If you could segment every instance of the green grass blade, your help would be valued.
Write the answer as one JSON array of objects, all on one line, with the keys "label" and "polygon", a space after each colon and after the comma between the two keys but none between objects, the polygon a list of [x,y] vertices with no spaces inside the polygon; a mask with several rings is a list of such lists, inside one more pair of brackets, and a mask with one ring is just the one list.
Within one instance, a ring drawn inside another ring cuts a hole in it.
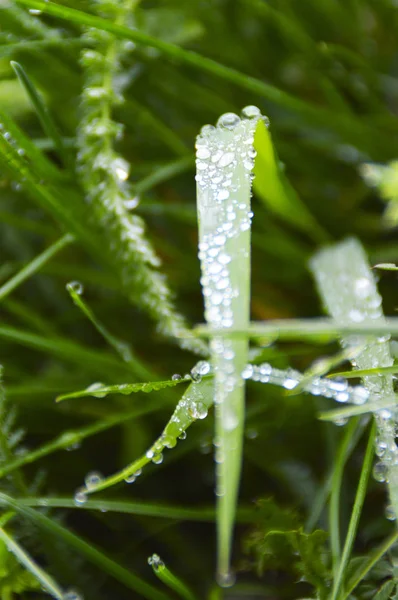
[{"label": "green grass blade", "polygon": [[[130,366],[132,371],[138,378],[145,379],[149,379],[153,376],[153,372],[146,367],[142,362],[134,356],[129,345],[125,342],[120,340],[110,333],[102,323],[101,323],[87,303],[82,297],[83,289],[81,285],[77,282],[70,282],[66,287],[74,303],[90,321],[96,329],[116,352],[125,363]],[[1,298],[1,287],[0,289],[0,300]]]},{"label": "green grass blade", "polygon": [[169,570],[157,554],[153,554],[148,560],[149,565],[152,567],[153,571],[160,581],[176,593],[178,596],[184,600],[196,600],[196,598],[189,588],[175,575]]},{"label": "green grass blade", "polygon": [[98,375],[104,376],[104,372],[126,374],[131,372],[127,366],[112,356],[100,351],[94,350],[79,344],[60,337],[45,337],[27,331],[5,326],[0,326],[0,338],[19,344],[23,346],[32,348],[44,353],[64,359],[80,366],[84,363],[85,369]]},{"label": "green grass blade", "polygon": [[[242,111],[243,119],[232,113],[221,115],[216,128],[205,125],[197,139],[197,203],[199,230],[199,255],[201,262],[203,292],[205,303],[205,318],[212,327],[218,327],[227,332],[234,327],[248,328],[250,313],[250,234],[252,213],[250,209],[251,187],[251,175],[254,165],[253,139],[257,126],[261,126],[261,112],[255,107],[247,107]],[[228,340],[214,336],[210,344],[215,377],[216,433],[216,475],[218,546],[218,578],[221,585],[231,585],[230,564],[235,515],[241,470],[245,409],[244,405],[245,387],[241,374],[248,361],[248,339]]]},{"label": "green grass blade", "polygon": [[183,380],[167,380],[163,381],[153,381],[141,383],[125,384],[119,384],[110,386],[96,385],[95,387],[91,386],[83,390],[60,395],[56,399],[57,402],[69,399],[92,396],[101,398],[111,394],[119,394],[128,395],[141,392],[148,393],[161,390],[168,388],[174,387],[185,381]]},{"label": "green grass blade", "polygon": [[[172,506],[158,503],[118,500],[110,500],[106,499],[94,500],[90,498],[83,504],[78,507],[73,499],[61,497],[22,497],[17,499],[20,504],[32,507],[62,508],[84,510],[102,511],[153,517],[161,519],[168,519],[178,521],[187,521],[213,523],[216,515],[214,508],[189,508],[181,506]],[[257,511],[250,507],[239,507],[236,520],[240,523],[253,523],[257,517]]]},{"label": "green grass blade", "polygon": [[52,139],[57,150],[65,165],[70,164],[69,156],[63,142],[62,138],[54,121],[48,109],[36,88],[24,69],[17,61],[11,61],[11,65],[15,72],[21,84],[27,93],[36,112],[45,133]]},{"label": "green grass blade", "polygon": [[359,423],[359,419],[353,419],[350,423],[341,442],[335,462],[331,482],[331,488],[329,510],[330,544],[335,577],[337,575],[338,567],[340,563],[341,548],[340,539],[340,498],[342,482],[344,470],[349,454],[349,450],[352,444],[352,440],[358,427]]},{"label": "green grass blade", "polygon": [[110,575],[122,583],[128,588],[139,594],[147,600],[171,600],[170,596],[152,586],[120,564],[114,561],[105,554],[55,521],[29,507],[22,505],[16,500],[0,492],[0,503],[4,506],[11,508],[41,529],[54,536],[55,539],[61,539],[76,551],[84,556],[91,562],[104,572]]},{"label": "green grass blade", "polygon": [[339,596],[340,589],[343,583],[345,572],[349,562],[350,556],[354,543],[365,498],[368,482],[372,467],[374,454],[374,445],[376,433],[376,423],[373,423],[371,430],[363,463],[360,477],[346,537],[343,551],[334,580],[331,600],[336,600]]},{"label": "green grass blade", "polygon": [[333,319],[323,318],[299,319],[279,319],[262,322],[253,322],[245,329],[234,328],[226,332],[220,328],[219,329],[202,324],[197,326],[193,333],[197,335],[209,338],[216,335],[233,338],[248,336],[252,339],[264,338],[267,344],[271,341],[280,340],[294,340],[301,339],[312,340],[318,343],[327,343],[348,335],[379,336],[393,335],[398,337],[398,317],[385,318],[382,322],[372,322],[343,324],[337,323]]},{"label": "green grass blade", "polygon": [[63,600],[64,596],[63,591],[53,578],[45,572],[19,544],[16,540],[11,537],[1,526],[0,528],[0,538],[6,545],[8,550],[15,556],[19,563],[23,566],[37,579],[44,590],[50,595],[58,600]]},{"label": "green grass blade", "polygon": [[49,261],[62,250],[74,241],[73,235],[66,234],[36,257],[5,283],[0,288],[0,302],[2,301],[20,285],[30,277],[35,274]]}]

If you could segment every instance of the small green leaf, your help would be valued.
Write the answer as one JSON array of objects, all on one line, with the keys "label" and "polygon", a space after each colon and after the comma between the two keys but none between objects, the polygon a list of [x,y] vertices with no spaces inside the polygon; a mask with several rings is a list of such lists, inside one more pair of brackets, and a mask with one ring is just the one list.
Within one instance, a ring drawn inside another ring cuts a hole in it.
[{"label": "small green leaf", "polygon": [[396,582],[392,580],[389,580],[383,584],[379,589],[375,596],[374,595],[374,600],[390,600],[388,599],[392,597],[392,594],[396,586]]},{"label": "small green leaf", "polygon": [[376,265],[372,268],[376,268],[382,270],[394,271],[398,271],[398,266],[393,263],[380,263]]}]

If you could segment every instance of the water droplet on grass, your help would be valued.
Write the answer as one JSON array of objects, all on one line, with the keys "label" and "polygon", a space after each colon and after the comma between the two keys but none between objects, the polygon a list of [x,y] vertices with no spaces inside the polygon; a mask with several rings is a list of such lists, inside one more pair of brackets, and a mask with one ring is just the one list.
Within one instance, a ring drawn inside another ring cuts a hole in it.
[{"label": "water droplet on grass", "polygon": [[385,463],[381,462],[377,462],[374,466],[373,471],[373,476],[376,481],[381,482],[381,483],[386,481],[387,479],[388,469]]},{"label": "water droplet on grass", "polygon": [[75,505],[80,506],[84,504],[87,500],[88,498],[86,492],[87,491],[85,487],[80,487],[76,492],[74,496],[74,501]]},{"label": "water droplet on grass", "polygon": [[160,571],[164,569],[165,565],[161,558],[157,554],[153,554],[152,556],[148,558],[148,564],[156,571]]},{"label": "water droplet on grass", "polygon": [[73,281],[71,282],[70,282],[66,285],[67,289],[77,294],[78,295],[82,295],[84,291],[84,288],[82,284],[78,281]]},{"label": "water droplet on grass", "polygon": [[106,396],[106,392],[97,392],[97,390],[99,390],[105,387],[105,384],[101,382],[95,382],[86,388],[86,392],[90,392],[91,395],[97,398],[102,398]]},{"label": "water droplet on grass", "polygon": [[103,476],[100,472],[96,471],[91,471],[86,475],[85,480],[85,485],[87,489],[88,490],[89,490],[97,486],[103,480]]},{"label": "water droplet on grass", "polygon": [[230,130],[236,129],[235,128],[240,122],[240,117],[234,113],[230,112],[229,112],[220,116],[220,117],[217,122],[217,126],[223,128]]}]

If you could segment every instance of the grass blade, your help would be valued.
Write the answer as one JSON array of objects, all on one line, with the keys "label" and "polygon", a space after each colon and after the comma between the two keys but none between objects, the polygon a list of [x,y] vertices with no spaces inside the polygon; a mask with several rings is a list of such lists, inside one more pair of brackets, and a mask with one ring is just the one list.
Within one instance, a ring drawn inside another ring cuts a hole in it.
[{"label": "grass blade", "polygon": [[42,125],[44,131],[54,142],[55,147],[57,150],[65,165],[70,164],[69,156],[64,145],[62,138],[52,117],[45,104],[31,80],[22,66],[17,61],[11,61],[11,65],[15,72],[21,84],[27,93]]},{"label": "grass blade", "polygon": [[4,529],[0,527],[0,538],[6,545],[8,550],[15,556],[19,563],[25,567],[40,583],[44,590],[50,595],[58,600],[64,600],[64,595],[63,591],[53,578],[44,571],[32,558]]},{"label": "grass blade", "polygon": [[0,302],[6,298],[11,293],[20,285],[30,277],[38,272],[41,268],[43,266],[62,250],[74,241],[74,237],[70,234],[66,234],[30,262],[9,280],[0,287]]},{"label": "grass blade", "polygon": [[368,482],[372,467],[374,454],[374,445],[376,433],[376,423],[373,423],[371,430],[363,463],[355,499],[341,559],[339,563],[336,575],[334,579],[333,588],[331,596],[331,600],[336,600],[339,596],[340,589],[343,583],[345,571],[347,567],[357,531],[366,493]]},{"label": "grass blade", "polygon": [[[203,293],[205,301],[205,316],[208,323],[227,332],[233,327],[246,329],[249,323],[250,299],[250,228],[252,214],[250,210],[251,186],[251,175],[254,165],[253,139],[257,127],[264,127],[259,109],[247,106],[242,112],[243,120],[233,113],[221,115],[216,128],[205,125],[197,139],[197,201],[199,232],[199,255],[201,262]],[[214,336],[210,345],[215,377],[217,488],[218,579],[221,585],[231,585],[230,563],[234,522],[241,470],[243,426],[245,413],[244,404],[245,386],[241,376],[248,359],[248,339],[229,340]]]},{"label": "grass blade", "polygon": [[184,600],[196,600],[194,595],[188,587],[168,569],[164,563],[157,554],[153,554],[148,560],[148,564],[152,567],[153,571],[160,581],[172,590],[176,592],[178,596]]}]

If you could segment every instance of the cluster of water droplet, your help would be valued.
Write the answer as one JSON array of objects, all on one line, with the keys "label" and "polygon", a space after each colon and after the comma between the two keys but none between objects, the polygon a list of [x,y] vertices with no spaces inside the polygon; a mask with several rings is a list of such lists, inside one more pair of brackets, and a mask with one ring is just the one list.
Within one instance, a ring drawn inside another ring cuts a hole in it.
[{"label": "cluster of water droplet", "polygon": [[216,127],[209,125],[204,126],[196,142],[196,157],[198,197],[198,210],[200,234],[199,253],[202,269],[202,277],[201,281],[205,298],[206,320],[215,327],[232,327],[233,317],[231,306],[232,298],[238,293],[238,289],[233,289],[228,266],[231,262],[231,255],[228,251],[228,241],[249,229],[252,216],[249,203],[241,200],[243,188],[243,197],[250,197],[250,185],[256,152],[253,147],[255,129],[261,116],[260,110],[256,107],[246,107],[242,112],[242,119],[234,113],[227,113],[221,116]]},{"label": "cluster of water droplet", "polygon": [[[312,261],[312,268],[329,313],[339,325],[354,325],[364,323],[371,323],[385,325],[385,318],[382,312],[382,299],[377,289],[375,278],[369,267],[364,250],[357,240],[350,239],[331,249],[327,249],[318,254]],[[395,441],[397,430],[398,409],[393,406],[373,411],[377,425],[376,454],[380,458],[374,468],[374,476],[377,481],[389,482],[390,496],[395,495],[398,502],[398,449]],[[343,339],[342,346],[348,348],[361,348],[355,357],[350,361],[354,369],[371,369],[391,366],[393,362],[388,341],[390,336],[374,337],[355,335],[349,335]],[[394,392],[393,380],[391,374],[379,374],[381,375],[363,377],[364,385],[374,401],[397,398]]]},{"label": "cluster of water droplet", "polygon": [[302,381],[306,382],[302,386],[303,391],[315,395],[333,399],[341,403],[349,403],[361,405],[367,402],[370,398],[371,394],[364,386],[349,386],[346,379],[339,377],[329,379],[318,377],[306,381],[304,376],[299,372],[292,369],[282,370],[274,368],[268,363],[264,363],[260,365],[247,365],[242,373],[243,379],[249,379],[263,383],[269,383],[283,387],[288,390],[292,390],[301,384]]}]

